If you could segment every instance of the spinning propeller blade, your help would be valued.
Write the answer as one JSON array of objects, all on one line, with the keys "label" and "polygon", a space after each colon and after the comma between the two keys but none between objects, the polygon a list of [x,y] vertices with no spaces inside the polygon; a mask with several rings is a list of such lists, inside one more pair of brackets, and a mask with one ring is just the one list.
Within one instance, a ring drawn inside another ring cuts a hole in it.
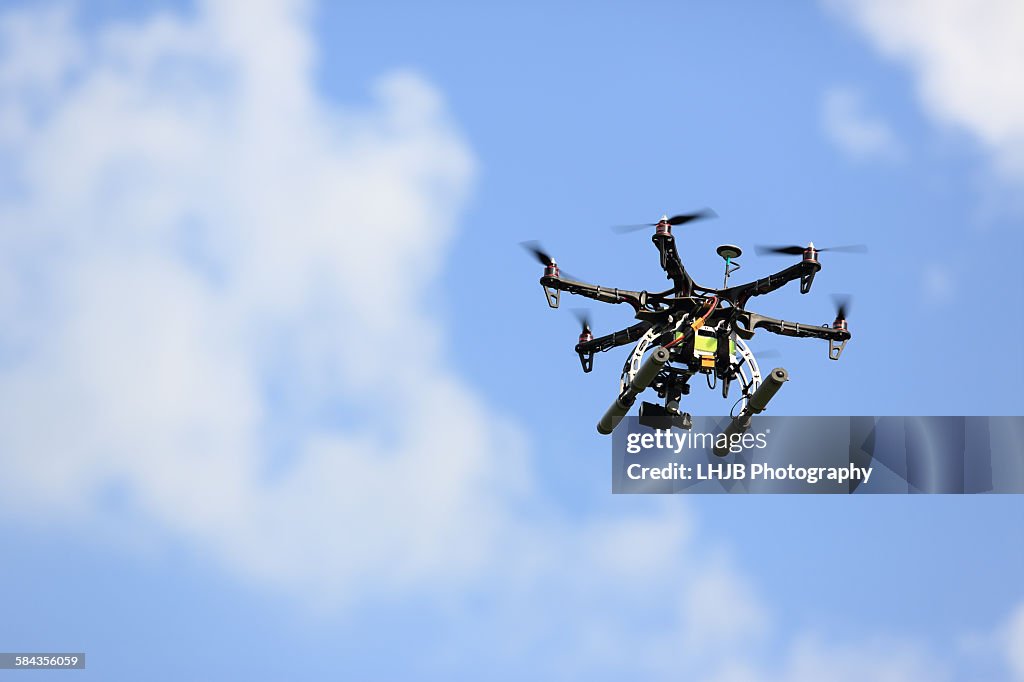
[{"label": "spinning propeller blade", "polygon": [[688,214],[681,214],[670,217],[667,221],[669,224],[674,226],[697,220],[717,217],[717,213],[710,208],[706,208],[696,212]]},{"label": "spinning propeller blade", "polygon": [[[548,253],[543,248],[537,241],[525,241],[519,243],[522,247],[533,255],[538,262],[546,267],[550,267],[556,264],[554,258]],[[588,281],[575,276],[559,266],[558,273],[561,278],[587,284]]]},{"label": "spinning propeller blade", "polygon": [[[792,245],[783,246],[755,245],[755,252],[759,255],[801,255],[808,249],[810,245],[806,246]],[[818,252],[824,252],[867,253],[867,246],[863,244],[856,244],[854,245],[849,245],[829,247],[812,247]]]},{"label": "spinning propeller blade", "polygon": [[592,334],[589,311],[579,308],[572,309],[572,311],[577,320],[580,322],[581,328],[581,334]]},{"label": "spinning propeller blade", "polygon": [[844,321],[846,320],[852,298],[848,295],[833,294],[832,299],[836,308],[836,319]]},{"label": "spinning propeller blade", "polygon": [[522,247],[534,255],[535,258],[544,266],[549,267],[554,264],[554,259],[540,247],[539,242],[533,241],[525,241],[520,243]]},{"label": "spinning propeller blade", "polygon": [[855,244],[851,245],[847,245],[830,247],[816,248],[817,251],[825,251],[851,253],[861,253],[859,254],[867,253],[868,249],[865,244]]},{"label": "spinning propeller blade", "polygon": [[806,247],[793,245],[794,246],[779,246],[755,245],[755,252],[759,255],[801,255],[806,249]]},{"label": "spinning propeller blade", "polygon": [[[717,217],[717,213],[711,209],[706,208],[696,212],[676,215],[666,219],[666,221],[669,225],[676,226],[697,220]],[[612,230],[619,233],[625,233],[632,232],[651,227],[656,227],[659,223],[647,223],[643,224],[617,225],[612,227]]]}]

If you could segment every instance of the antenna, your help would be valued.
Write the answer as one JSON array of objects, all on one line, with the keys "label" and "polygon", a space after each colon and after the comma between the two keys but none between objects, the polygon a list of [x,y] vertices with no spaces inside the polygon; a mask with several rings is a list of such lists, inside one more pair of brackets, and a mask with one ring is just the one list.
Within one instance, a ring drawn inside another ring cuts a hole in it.
[{"label": "antenna", "polygon": [[727,287],[728,280],[731,274],[741,268],[740,264],[734,262],[736,258],[742,255],[742,250],[737,246],[729,244],[719,245],[716,250],[719,256],[725,260],[725,270],[724,275],[723,288]]}]

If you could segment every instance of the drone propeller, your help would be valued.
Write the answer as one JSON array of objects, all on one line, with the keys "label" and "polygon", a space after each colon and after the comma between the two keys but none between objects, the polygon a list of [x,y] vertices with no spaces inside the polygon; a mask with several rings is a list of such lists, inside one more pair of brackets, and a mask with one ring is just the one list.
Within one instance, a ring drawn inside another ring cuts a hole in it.
[{"label": "drone propeller", "polygon": [[825,251],[852,253],[867,253],[867,245],[861,244],[817,248],[810,244],[806,246],[793,245],[783,246],[755,245],[755,250],[758,255],[801,255],[811,247],[817,252],[827,252]]},{"label": "drone propeller", "polygon": [[832,294],[832,299],[836,308],[836,321],[846,321],[851,301],[851,297],[847,295]]},{"label": "drone propeller", "polygon": [[589,312],[585,309],[575,308],[572,312],[581,325],[581,339],[585,336],[592,338],[592,332],[590,324],[590,317]]},{"label": "drone propeller", "polygon": [[[668,225],[676,226],[697,220],[717,217],[717,213],[711,209],[703,209],[693,213],[675,215],[664,220]],[[659,223],[646,223],[642,224],[618,225],[612,227],[613,231],[620,233],[625,233],[632,232],[651,227],[657,227]]]},{"label": "drone propeller", "polygon": [[534,256],[537,261],[549,269],[556,268],[553,272],[547,274],[553,274],[562,278],[586,284],[588,281],[577,277],[557,265],[556,261],[550,254],[545,251],[537,241],[524,241],[519,244]]},{"label": "drone propeller", "polygon": [[540,263],[546,267],[550,267],[554,265],[555,261],[549,254],[545,252],[537,241],[526,241],[519,243],[522,247],[534,255],[534,256]]},{"label": "drone propeller", "polygon": [[[588,310],[575,307],[572,311],[582,327],[579,335],[577,348],[582,344],[587,344],[595,339],[590,326],[590,315]],[[591,348],[587,350],[577,350],[583,371],[587,373],[591,371],[593,367],[593,357],[596,349]]]}]

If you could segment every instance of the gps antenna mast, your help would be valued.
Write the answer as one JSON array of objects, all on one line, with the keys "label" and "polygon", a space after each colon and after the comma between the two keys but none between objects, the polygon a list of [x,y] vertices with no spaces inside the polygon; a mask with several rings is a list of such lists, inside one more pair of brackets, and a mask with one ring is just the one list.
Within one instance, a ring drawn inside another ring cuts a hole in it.
[{"label": "gps antenna mast", "polygon": [[723,284],[723,288],[728,288],[728,280],[731,274],[741,268],[740,264],[733,262],[742,254],[742,250],[737,246],[728,244],[724,244],[717,247],[716,251],[725,261],[725,268]]}]

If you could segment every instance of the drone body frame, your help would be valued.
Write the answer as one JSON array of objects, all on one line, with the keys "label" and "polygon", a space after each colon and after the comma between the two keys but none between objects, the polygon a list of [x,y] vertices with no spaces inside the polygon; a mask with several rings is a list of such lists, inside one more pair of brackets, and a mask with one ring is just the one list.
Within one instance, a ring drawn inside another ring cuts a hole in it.
[{"label": "drone body frame", "polygon": [[[819,250],[812,243],[805,247],[783,247],[774,253],[800,253],[801,261],[768,276],[730,287],[727,279],[739,266],[731,261],[740,255],[740,248],[725,244],[717,251],[726,261],[726,272],[722,288],[703,287],[694,281],[683,265],[671,226],[709,215],[705,213],[660,219],[651,238],[659,252],[660,265],[673,287],[657,293],[600,286],[563,277],[555,260],[535,247],[531,248],[545,267],[541,282],[549,307],[559,308],[562,291],[604,303],[630,305],[638,322],[623,329],[595,338],[585,321],[575,349],[584,372],[592,371],[594,354],[632,343],[636,345],[623,367],[618,396],[598,425],[599,432],[609,434],[633,405],[638,394],[651,387],[664,401],[663,405],[643,402],[640,412],[641,423],[652,426],[689,428],[691,416],[679,410],[680,398],[690,392],[689,380],[698,374],[707,374],[708,383],[722,381],[722,395],[727,398],[732,381],[740,382],[742,410],[735,420],[737,427],[749,426],[750,416],[761,411],[788,376],[784,369],[775,368],[764,383],[754,355],[747,344],[758,328],[779,335],[827,340],[829,358],[837,361],[851,336],[845,317],[845,304],[840,306],[833,324],[815,325],[787,321],[758,314],[745,309],[750,299],[776,291],[791,282],[798,281],[801,294],[809,293],[816,274],[820,271]],[[643,357],[650,348],[663,349],[668,353],[651,353],[644,362]]]}]

